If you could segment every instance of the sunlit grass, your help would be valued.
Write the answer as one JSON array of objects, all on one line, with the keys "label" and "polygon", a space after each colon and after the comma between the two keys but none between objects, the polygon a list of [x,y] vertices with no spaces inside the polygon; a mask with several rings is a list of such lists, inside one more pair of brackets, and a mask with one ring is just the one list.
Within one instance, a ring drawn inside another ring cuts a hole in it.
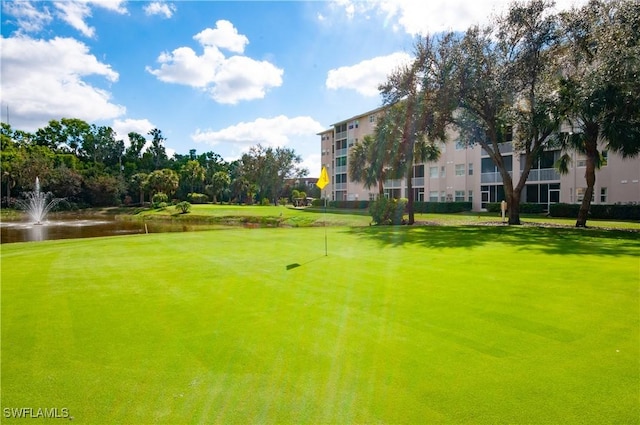
[{"label": "sunlit grass", "polygon": [[[250,229],[145,235],[2,245],[2,408],[39,407],[67,408],[74,422],[95,424],[258,423],[454,423],[563,423],[635,423],[640,414],[637,401],[640,372],[637,358],[640,341],[640,242],[633,232],[526,227],[453,226]],[[326,231],[329,255],[323,251]]]}]

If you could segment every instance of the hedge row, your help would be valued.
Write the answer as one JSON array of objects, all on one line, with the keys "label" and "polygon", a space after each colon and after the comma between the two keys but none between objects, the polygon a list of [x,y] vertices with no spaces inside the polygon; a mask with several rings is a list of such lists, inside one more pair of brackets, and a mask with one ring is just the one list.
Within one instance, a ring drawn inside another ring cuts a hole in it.
[{"label": "hedge row", "polygon": [[472,202],[414,202],[414,213],[456,213],[460,212],[469,211],[472,209]]},{"label": "hedge row", "polygon": [[[537,214],[545,212],[545,204],[529,203],[520,203],[520,213],[531,214]],[[487,203],[486,208],[488,212],[501,213],[501,203]]]},{"label": "hedge row", "polygon": [[[640,220],[640,205],[634,205],[628,204],[624,205],[618,204],[591,204],[588,218],[603,219],[630,220]],[[580,204],[566,204],[561,203],[557,204],[552,204],[550,207],[549,214],[553,217],[562,217],[577,218],[580,207]]]}]

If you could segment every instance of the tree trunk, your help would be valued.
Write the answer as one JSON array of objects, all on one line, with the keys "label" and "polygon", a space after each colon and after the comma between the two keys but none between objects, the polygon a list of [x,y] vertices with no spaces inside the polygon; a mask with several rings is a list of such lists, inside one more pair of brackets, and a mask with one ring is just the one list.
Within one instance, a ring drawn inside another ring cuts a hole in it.
[{"label": "tree trunk", "polygon": [[509,216],[508,225],[521,225],[520,218],[520,208],[521,190],[517,189],[511,189],[511,195],[506,194],[507,198],[507,205]]},{"label": "tree trunk", "polygon": [[595,174],[597,161],[599,154],[597,148],[597,137],[593,137],[593,135],[587,135],[585,140],[586,162],[585,178],[587,185],[579,211],[575,227],[586,227],[586,224],[596,181],[596,176]]},{"label": "tree trunk", "polygon": [[407,197],[407,209],[409,217],[408,224],[412,226],[415,222],[414,203],[414,196],[412,183],[413,167],[412,162],[407,175],[407,192],[408,190]]},{"label": "tree trunk", "polygon": [[140,190],[140,205],[143,205],[144,203],[144,190]]}]

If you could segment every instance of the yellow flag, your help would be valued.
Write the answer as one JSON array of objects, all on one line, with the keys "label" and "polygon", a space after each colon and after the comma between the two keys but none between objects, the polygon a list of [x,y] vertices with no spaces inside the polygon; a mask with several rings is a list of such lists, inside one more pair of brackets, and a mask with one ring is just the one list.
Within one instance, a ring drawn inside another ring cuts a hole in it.
[{"label": "yellow flag", "polygon": [[329,185],[329,177],[327,172],[326,167],[322,167],[321,173],[320,177],[317,182],[316,185],[318,187],[322,190],[328,183]]}]

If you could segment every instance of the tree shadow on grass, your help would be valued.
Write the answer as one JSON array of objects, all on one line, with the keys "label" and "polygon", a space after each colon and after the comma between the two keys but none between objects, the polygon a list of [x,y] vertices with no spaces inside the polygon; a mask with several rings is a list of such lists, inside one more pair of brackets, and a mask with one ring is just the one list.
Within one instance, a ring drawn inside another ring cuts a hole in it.
[{"label": "tree shadow on grass", "polygon": [[348,232],[361,238],[376,241],[385,246],[396,246],[417,245],[435,249],[460,248],[475,248],[498,242],[523,251],[536,251],[554,255],[573,255],[636,256],[640,255],[640,233],[635,231],[529,226],[479,226],[468,225],[464,226],[375,226],[364,228],[350,228]]}]

